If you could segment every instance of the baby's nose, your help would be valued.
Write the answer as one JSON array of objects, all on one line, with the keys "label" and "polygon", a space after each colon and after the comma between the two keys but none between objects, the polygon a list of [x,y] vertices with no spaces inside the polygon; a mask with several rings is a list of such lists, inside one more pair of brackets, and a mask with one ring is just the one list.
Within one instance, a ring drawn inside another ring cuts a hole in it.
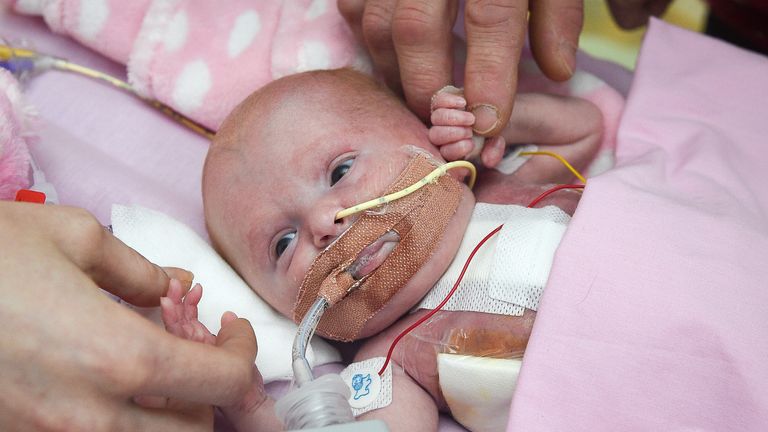
[{"label": "baby's nose", "polygon": [[334,241],[343,231],[340,227],[343,223],[343,221],[334,221],[333,226],[329,226],[327,230],[318,231],[314,236],[314,245],[320,249],[324,249]]},{"label": "baby's nose", "polygon": [[334,241],[347,227],[347,218],[336,220],[336,214],[343,209],[339,206],[329,206],[322,210],[317,211],[312,214],[309,224],[314,245],[320,249],[324,249]]}]

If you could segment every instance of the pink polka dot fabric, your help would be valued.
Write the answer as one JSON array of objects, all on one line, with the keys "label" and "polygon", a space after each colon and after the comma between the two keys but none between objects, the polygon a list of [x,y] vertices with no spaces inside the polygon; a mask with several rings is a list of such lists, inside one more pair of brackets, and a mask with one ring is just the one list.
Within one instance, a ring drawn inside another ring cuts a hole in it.
[{"label": "pink polka dot fabric", "polygon": [[30,185],[30,159],[28,147],[28,141],[32,139],[27,127],[29,112],[24,108],[18,83],[13,76],[4,69],[0,68],[0,200],[14,200],[17,191]]},{"label": "pink polka dot fabric", "polygon": [[215,130],[235,105],[254,90],[279,77],[301,71],[349,66],[370,70],[366,54],[361,50],[337,9],[335,0],[228,0],[225,5],[207,0],[4,0],[20,13],[42,15],[53,30],[70,36],[87,46],[127,66],[129,80],[142,95],[162,101],[210,128]]}]

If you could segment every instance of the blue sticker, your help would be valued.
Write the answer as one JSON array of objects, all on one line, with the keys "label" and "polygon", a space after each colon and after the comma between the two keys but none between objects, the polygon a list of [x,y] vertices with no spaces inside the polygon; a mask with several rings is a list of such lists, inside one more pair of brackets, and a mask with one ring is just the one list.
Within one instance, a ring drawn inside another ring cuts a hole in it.
[{"label": "blue sticker", "polygon": [[370,394],[370,386],[372,382],[370,373],[365,375],[361,374],[356,374],[352,377],[352,381],[351,387],[355,390],[355,394],[353,397],[354,400],[357,400],[361,398]]}]

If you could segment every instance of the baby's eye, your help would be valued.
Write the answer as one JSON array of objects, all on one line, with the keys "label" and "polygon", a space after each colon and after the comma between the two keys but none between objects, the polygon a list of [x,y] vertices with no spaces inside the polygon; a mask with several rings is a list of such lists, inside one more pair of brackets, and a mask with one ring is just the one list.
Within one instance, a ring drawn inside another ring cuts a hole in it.
[{"label": "baby's eye", "polygon": [[293,239],[295,238],[296,234],[295,232],[289,232],[284,235],[279,239],[275,245],[275,252],[278,259],[288,247]]},{"label": "baby's eye", "polygon": [[342,162],[336,166],[333,170],[331,174],[330,185],[333,186],[344,177],[351,168],[355,158],[351,158]]}]

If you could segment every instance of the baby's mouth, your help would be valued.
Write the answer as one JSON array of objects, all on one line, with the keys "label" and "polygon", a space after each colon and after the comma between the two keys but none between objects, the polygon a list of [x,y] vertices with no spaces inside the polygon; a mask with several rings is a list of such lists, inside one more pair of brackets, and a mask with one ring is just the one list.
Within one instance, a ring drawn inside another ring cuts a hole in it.
[{"label": "baby's mouth", "polygon": [[389,231],[363,249],[358,255],[356,259],[346,270],[355,280],[359,280],[368,275],[378,268],[392,252],[400,241],[400,236],[394,231]]}]

